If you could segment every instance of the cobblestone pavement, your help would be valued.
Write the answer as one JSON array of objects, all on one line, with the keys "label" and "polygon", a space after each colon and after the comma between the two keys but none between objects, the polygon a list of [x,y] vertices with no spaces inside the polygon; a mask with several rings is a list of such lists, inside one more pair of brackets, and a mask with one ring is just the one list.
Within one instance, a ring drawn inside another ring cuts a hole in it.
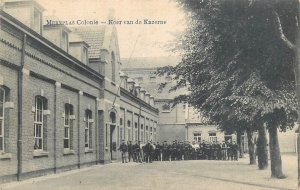
[{"label": "cobblestone pavement", "polygon": [[0,190],[15,190],[19,189],[26,190],[50,190],[54,189],[59,190],[116,190],[120,189],[124,190],[138,190],[142,189],[149,190],[155,189],[174,190],[185,190],[189,189],[200,190],[221,190],[225,189],[238,190],[250,190],[277,189],[288,190],[296,189],[297,179],[297,159],[296,155],[282,155],[284,173],[288,176],[286,179],[274,179],[270,178],[270,169],[262,171],[258,170],[256,166],[248,165],[248,158],[244,158],[237,161],[212,161],[206,160],[163,162],[155,162],[151,164],[147,164],[127,163],[129,164],[114,163],[106,165],[99,165],[79,170],[75,170],[58,174],[41,177],[18,182],[14,182],[0,185]]}]

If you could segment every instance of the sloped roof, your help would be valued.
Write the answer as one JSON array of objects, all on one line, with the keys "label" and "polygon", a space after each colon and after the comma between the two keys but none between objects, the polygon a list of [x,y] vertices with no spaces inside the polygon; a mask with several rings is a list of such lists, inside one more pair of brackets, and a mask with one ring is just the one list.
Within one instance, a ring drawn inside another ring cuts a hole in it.
[{"label": "sloped roof", "polygon": [[128,69],[147,68],[154,68],[166,66],[175,66],[180,62],[180,58],[175,56],[164,56],[160,57],[136,57],[129,59],[131,58],[121,58],[122,68],[122,69],[126,70]]},{"label": "sloped roof", "polygon": [[72,32],[73,32],[79,35],[90,47],[89,48],[89,52],[88,57],[91,58],[100,58],[100,50],[102,49],[105,38],[105,26],[85,26],[83,27],[71,27]]},{"label": "sloped roof", "polygon": [[151,95],[155,97],[155,99],[174,99],[176,96],[185,94],[187,91],[187,89],[186,88],[182,88],[178,89],[175,91],[169,91],[176,83],[176,81],[171,81],[173,82],[166,83],[166,86],[160,90],[159,89],[159,83],[150,83],[152,82],[146,83],[142,83],[141,86],[148,91]]},{"label": "sloped roof", "polygon": [[[180,61],[180,57],[172,56],[166,56],[162,57],[137,57],[129,59],[130,58],[125,58],[121,59],[122,65],[122,71],[128,74],[129,76],[130,77],[139,75],[143,77],[149,77],[151,74],[148,72],[144,72],[147,70],[152,69],[155,71],[157,67],[170,66],[176,66]],[[157,79],[156,82],[144,81],[140,83],[140,86],[147,90],[151,95],[155,97],[155,99],[174,99],[176,96],[185,94],[188,90],[185,88],[181,88],[174,91],[169,92],[171,88],[176,85],[176,81],[174,80],[167,82],[165,76],[157,76],[155,75]],[[161,89],[159,89],[160,83],[163,83],[166,82],[165,87]]]}]

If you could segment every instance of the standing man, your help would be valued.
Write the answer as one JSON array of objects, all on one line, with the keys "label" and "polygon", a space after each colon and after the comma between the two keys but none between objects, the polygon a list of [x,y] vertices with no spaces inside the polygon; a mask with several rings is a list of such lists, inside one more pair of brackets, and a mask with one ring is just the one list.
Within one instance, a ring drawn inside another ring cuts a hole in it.
[{"label": "standing man", "polygon": [[142,163],[141,154],[140,141],[136,141],[136,144],[134,146],[134,152],[136,160],[134,161]]},{"label": "standing man", "polygon": [[232,148],[233,160],[237,161],[238,159],[238,152],[239,148],[238,144],[234,141],[233,140]]},{"label": "standing man", "polygon": [[159,143],[158,141],[155,148],[155,160],[160,161],[162,161],[162,154],[161,156],[162,152],[162,147]]},{"label": "standing man", "polygon": [[227,158],[227,145],[224,140],[223,142],[222,140],[221,148],[222,156],[222,160],[226,160]]},{"label": "standing man", "polygon": [[119,148],[120,152],[121,150],[122,158],[122,163],[127,163],[126,153],[127,151],[127,145],[125,144],[125,140],[122,140],[122,142]]},{"label": "standing man", "polygon": [[133,161],[134,161],[133,154],[133,146],[131,141],[129,141],[128,146],[128,158],[130,163],[132,157]]}]

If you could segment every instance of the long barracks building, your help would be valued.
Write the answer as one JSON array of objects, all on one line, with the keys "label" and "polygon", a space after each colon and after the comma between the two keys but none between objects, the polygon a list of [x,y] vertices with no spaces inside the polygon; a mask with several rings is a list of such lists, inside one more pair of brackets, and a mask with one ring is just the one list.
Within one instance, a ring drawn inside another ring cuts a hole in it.
[{"label": "long barracks building", "polygon": [[120,158],[117,149],[122,139],[135,141],[139,139],[143,143],[148,140],[158,140],[158,110],[154,106],[154,98],[136,83],[125,75],[119,72],[120,64],[120,56],[116,28],[112,25],[69,28],[63,25],[51,25],[43,26],[43,7],[34,1],[25,0],[4,2],[0,11],[0,149],[0,183],[13,180],[21,180],[31,177],[64,171],[101,163],[107,163]]}]

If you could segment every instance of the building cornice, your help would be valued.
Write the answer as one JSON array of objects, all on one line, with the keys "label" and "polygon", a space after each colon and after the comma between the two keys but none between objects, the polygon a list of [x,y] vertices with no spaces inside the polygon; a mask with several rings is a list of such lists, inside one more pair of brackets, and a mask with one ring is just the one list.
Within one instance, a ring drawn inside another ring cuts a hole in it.
[{"label": "building cornice", "polygon": [[154,107],[149,104],[146,103],[146,102],[135,96],[131,93],[129,92],[125,89],[121,87],[120,90],[121,96],[122,98],[122,94],[124,97],[124,95],[129,97],[135,100],[136,102],[149,109],[152,111],[154,111],[157,115],[159,112],[159,110],[158,109]]},{"label": "building cornice", "polygon": [[[82,70],[86,72],[87,73],[81,72],[80,73],[85,75],[88,76],[92,76],[98,79],[98,80],[102,80],[105,78],[102,75],[78,60],[48,40],[19,21],[4,11],[0,9],[0,19],[5,21],[12,26],[33,39],[39,42],[45,47],[50,50],[57,55],[69,61],[74,64],[66,64],[69,68],[74,69],[74,66],[78,68],[78,70]],[[5,22],[1,22],[2,25]]]}]

